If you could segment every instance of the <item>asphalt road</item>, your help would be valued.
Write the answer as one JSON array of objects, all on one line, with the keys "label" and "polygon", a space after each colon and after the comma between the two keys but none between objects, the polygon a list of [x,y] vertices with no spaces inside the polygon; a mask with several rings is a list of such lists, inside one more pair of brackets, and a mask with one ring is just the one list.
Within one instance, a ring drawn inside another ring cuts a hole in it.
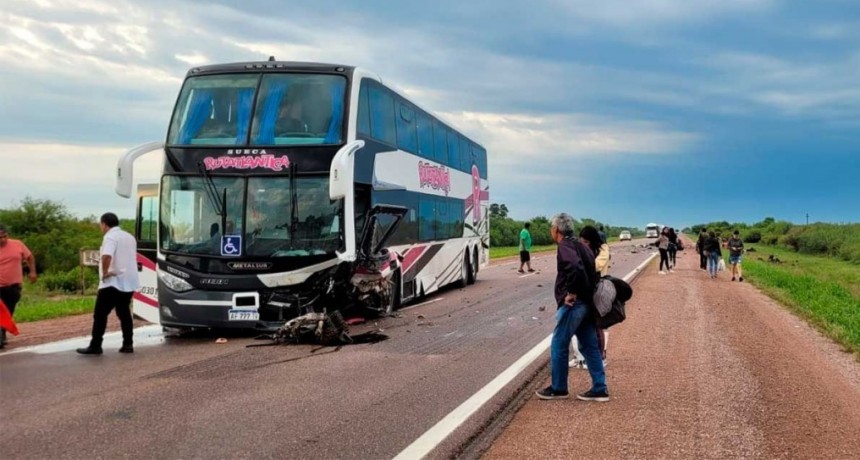
[{"label": "asphalt road", "polygon": [[[376,330],[385,340],[339,347],[302,345],[246,347],[260,342],[248,337],[232,337],[227,344],[214,344],[214,337],[164,338],[157,333],[138,339],[135,355],[121,355],[109,347],[101,357],[77,356],[69,343],[0,355],[0,430],[3,434],[2,456],[6,458],[269,458],[392,458],[551,333],[555,308],[551,293],[555,271],[554,254],[536,255],[533,265],[539,272],[524,276],[516,273],[517,262],[502,262],[480,272],[477,284],[464,289],[449,289],[407,307],[396,317],[353,328],[354,335]],[[433,451],[430,457],[449,457],[474,437],[547,362],[546,355],[535,362]],[[633,251],[634,242],[613,245],[612,273],[623,277],[651,254],[648,250]]]}]

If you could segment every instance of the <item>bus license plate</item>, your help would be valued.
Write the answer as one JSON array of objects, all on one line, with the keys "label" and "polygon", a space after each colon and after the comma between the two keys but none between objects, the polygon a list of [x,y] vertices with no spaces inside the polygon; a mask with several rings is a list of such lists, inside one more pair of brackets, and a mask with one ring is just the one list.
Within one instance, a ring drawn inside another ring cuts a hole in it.
[{"label": "bus license plate", "polygon": [[228,310],[228,321],[259,321],[259,312],[251,310]]}]

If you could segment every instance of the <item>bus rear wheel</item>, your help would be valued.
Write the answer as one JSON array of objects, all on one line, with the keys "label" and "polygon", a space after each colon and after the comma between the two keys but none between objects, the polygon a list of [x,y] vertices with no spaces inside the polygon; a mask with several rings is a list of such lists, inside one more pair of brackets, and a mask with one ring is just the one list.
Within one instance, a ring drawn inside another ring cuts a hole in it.
[{"label": "bus rear wheel", "polygon": [[[474,284],[476,281],[478,269],[477,250],[472,251],[471,261],[470,260],[466,283],[470,285]],[[469,251],[467,251],[467,258],[468,256]]]}]

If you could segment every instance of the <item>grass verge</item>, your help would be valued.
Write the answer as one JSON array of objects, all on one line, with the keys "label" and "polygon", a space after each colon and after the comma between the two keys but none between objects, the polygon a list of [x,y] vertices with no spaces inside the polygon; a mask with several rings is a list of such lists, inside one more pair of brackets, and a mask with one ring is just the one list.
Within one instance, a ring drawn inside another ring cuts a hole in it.
[{"label": "grass verge", "polygon": [[56,296],[33,294],[29,293],[25,290],[19,303],[16,308],[14,319],[17,323],[21,323],[54,318],[93,312],[95,296],[91,295],[79,296],[81,295],[60,295]]},{"label": "grass verge", "polygon": [[[519,256],[519,248],[515,246],[513,247],[494,247],[490,246],[490,258],[493,259],[516,256]],[[533,246],[530,252],[535,253],[546,252],[555,250],[558,247],[555,245],[547,245],[543,246]]]},{"label": "grass verge", "polygon": [[[804,255],[768,246],[750,245],[756,252],[746,254],[743,265],[745,277],[769,295],[787,306],[831,338],[835,340],[860,359],[860,267],[833,258]],[[768,261],[770,255],[780,259],[779,263]]]}]

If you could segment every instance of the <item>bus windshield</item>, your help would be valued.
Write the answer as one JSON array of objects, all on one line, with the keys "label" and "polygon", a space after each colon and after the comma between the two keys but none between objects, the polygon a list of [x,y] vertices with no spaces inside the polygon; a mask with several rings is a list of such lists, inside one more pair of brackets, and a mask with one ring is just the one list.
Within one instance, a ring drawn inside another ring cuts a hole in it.
[{"label": "bus windshield", "polygon": [[[222,236],[240,236],[242,243],[238,253],[228,254],[234,256],[265,257],[283,257],[331,254],[341,246],[342,201],[329,199],[329,180],[327,176],[301,177],[237,177],[211,176],[216,194],[208,192],[207,178],[200,176],[164,176],[161,189],[161,246],[164,251],[195,255],[222,256]],[[226,220],[219,213],[221,202],[226,194]],[[226,232],[221,231],[222,222],[226,222]]]},{"label": "bus windshield", "polygon": [[341,143],[345,100],[346,77],[334,75],[295,73],[273,73],[269,74],[235,74],[192,77],[187,79],[179,95],[168,136],[168,145],[316,145]]},{"label": "bus windshield", "polygon": [[[221,237],[225,235],[235,235],[242,231],[244,179],[236,177],[211,177],[216,193],[208,193],[206,178],[199,176],[164,176],[161,189],[161,246],[163,250],[181,253],[204,255],[220,255]],[[226,219],[223,219],[219,213],[226,188]],[[226,233],[222,232],[221,224],[226,220]]]},{"label": "bus windshield", "polygon": [[253,177],[248,179],[246,244],[248,256],[271,257],[282,257],[331,254],[341,246],[341,233],[342,200],[332,201],[329,197],[329,178],[325,177],[296,177],[293,181],[284,177]]}]

